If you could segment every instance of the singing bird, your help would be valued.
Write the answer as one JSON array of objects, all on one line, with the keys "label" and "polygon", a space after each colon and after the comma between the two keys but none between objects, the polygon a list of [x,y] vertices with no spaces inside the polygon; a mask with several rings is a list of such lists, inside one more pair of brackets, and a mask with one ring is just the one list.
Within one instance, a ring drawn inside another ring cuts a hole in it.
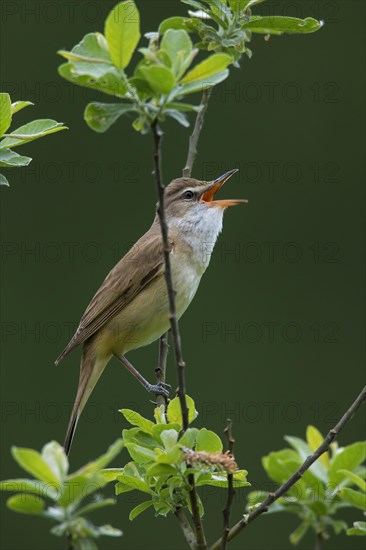
[{"label": "singing bird", "polygon": [[[157,213],[151,227],[135,244],[110,272],[88,306],[73,337],[65,349],[56,360],[56,365],[79,344],[83,344],[78,390],[67,430],[64,446],[65,452],[69,452],[77,422],[93,389],[109,361],[114,356],[134,375],[147,390],[155,394],[169,395],[165,385],[149,383],[124,356],[130,351],[149,344],[158,339],[169,329],[168,298],[164,270],[163,246],[159,218]],[[215,180],[208,182],[186,177],[175,179],[166,187],[164,193],[166,220],[168,225],[172,277],[175,293],[177,318],[181,317],[194,297],[202,276],[208,265],[217,238],[222,229],[224,211],[227,207],[247,202],[243,199],[213,200],[220,187],[238,170],[234,169],[227,172]]]}]

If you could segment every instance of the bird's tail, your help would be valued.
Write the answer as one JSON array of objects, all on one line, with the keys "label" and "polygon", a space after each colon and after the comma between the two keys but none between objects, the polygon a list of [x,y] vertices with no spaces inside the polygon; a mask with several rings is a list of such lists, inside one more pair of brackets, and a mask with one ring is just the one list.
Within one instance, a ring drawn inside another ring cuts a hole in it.
[{"label": "bird's tail", "polygon": [[94,347],[91,343],[84,344],[83,353],[80,366],[80,373],[77,393],[67,430],[64,443],[64,448],[67,455],[69,454],[75,430],[82,411],[87,403],[88,399],[104,369],[108,361],[106,358],[101,359],[95,356]]}]

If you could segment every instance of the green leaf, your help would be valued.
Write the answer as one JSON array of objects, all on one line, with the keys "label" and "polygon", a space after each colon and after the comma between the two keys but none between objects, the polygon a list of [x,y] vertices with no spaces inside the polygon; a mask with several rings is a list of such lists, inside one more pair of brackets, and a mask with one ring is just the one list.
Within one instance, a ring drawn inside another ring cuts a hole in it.
[{"label": "green leaf", "polygon": [[197,438],[199,431],[197,428],[188,428],[179,440],[180,445],[187,448],[193,449],[196,443]]},{"label": "green leaf", "polygon": [[291,543],[291,544],[296,545],[299,543],[306,533],[309,527],[308,523],[303,522],[291,533],[289,538]]},{"label": "green leaf", "polygon": [[185,127],[189,127],[189,122],[187,118],[182,112],[175,109],[165,109],[164,114],[165,115],[170,117],[177,121],[180,124]]},{"label": "green leaf", "polygon": [[12,118],[11,103],[10,95],[6,93],[0,93],[0,137],[2,137],[9,127],[11,123]]},{"label": "green leaf", "polygon": [[283,450],[270,453],[262,458],[262,463],[264,468],[271,479],[279,483],[282,483],[292,475],[300,465],[301,461],[298,455],[295,451],[288,449],[283,449]]},{"label": "green leaf", "polygon": [[34,140],[59,131],[67,129],[63,124],[50,119],[39,119],[26,124],[13,131],[9,136],[1,140],[0,145],[0,149],[19,146]]},{"label": "green leaf", "polygon": [[332,460],[329,472],[329,481],[337,485],[343,480],[343,474],[338,472],[338,470],[344,469],[352,471],[364,461],[366,457],[366,442],[357,442],[346,447],[338,452]]},{"label": "green leaf", "polygon": [[165,409],[165,405],[160,405],[160,406],[155,408],[154,411],[154,417],[157,424],[166,424]]},{"label": "green leaf", "polygon": [[176,473],[176,469],[168,464],[155,463],[147,469],[146,473],[146,477],[155,477],[166,476],[175,475]]},{"label": "green leaf", "polygon": [[196,451],[205,451],[209,453],[222,452],[223,446],[222,442],[219,436],[215,432],[205,429],[207,428],[203,428],[198,432],[196,447]]},{"label": "green leaf", "polygon": [[123,475],[118,478],[118,482],[115,486],[115,490],[117,495],[121,493],[127,492],[133,490],[138,490],[150,494],[154,494],[154,493],[146,482],[136,477],[125,475]]},{"label": "green leaf", "polygon": [[128,450],[130,455],[131,455],[132,459],[139,463],[144,463],[149,462],[155,460],[155,453],[149,449],[136,444],[128,442],[125,445]]},{"label": "green leaf", "polygon": [[[169,403],[167,409],[167,415],[169,422],[177,423],[181,427],[183,427],[181,411],[180,402],[178,397],[174,397]],[[188,422],[190,423],[196,418],[198,414],[195,408],[195,404],[193,399],[186,394],[186,402],[188,410]]]},{"label": "green leaf", "polygon": [[177,30],[173,29],[169,29],[165,33],[161,42],[160,49],[165,50],[168,54],[171,59],[172,63],[178,58],[185,58],[189,55],[193,48],[192,42],[188,34],[185,30],[179,29]]},{"label": "green leaf", "polygon": [[32,449],[24,448],[12,447],[11,451],[13,457],[20,466],[26,471],[31,474],[36,478],[42,481],[55,484],[58,488],[60,485],[60,481],[43,457],[36,451]]},{"label": "green leaf", "polygon": [[187,73],[180,83],[183,84],[191,83],[192,82],[205,80],[217,73],[219,73],[228,67],[232,61],[232,57],[226,54],[222,53],[215,53],[194,67],[192,70]]},{"label": "green leaf", "polygon": [[185,30],[180,30],[168,29],[164,35],[160,47],[161,51],[165,51],[168,55],[171,61],[172,70],[178,79],[187,69],[186,60],[189,58],[193,48],[192,42],[188,34]]},{"label": "green leaf", "polygon": [[64,449],[59,443],[55,441],[51,441],[42,448],[41,454],[44,460],[45,460],[59,480],[63,480],[67,475],[69,466],[68,459],[65,453]]},{"label": "green leaf", "polygon": [[173,73],[171,69],[162,65],[152,65],[148,66],[141,66],[140,71],[153,91],[158,94],[169,94],[173,88],[175,84],[175,78]]},{"label": "green leaf", "polygon": [[29,101],[18,101],[11,104],[11,108],[12,114],[14,114],[19,111],[26,107],[32,105],[32,106],[35,104]]},{"label": "green leaf", "polygon": [[[305,461],[306,457],[312,454],[308,444],[300,438],[293,436],[285,436],[284,439],[298,452],[301,462]],[[328,474],[327,470],[321,462],[317,461],[313,463],[309,470],[319,479],[325,483],[329,482],[328,481]]]},{"label": "green leaf", "polygon": [[118,439],[111,445],[109,447],[106,452],[95,460],[89,463],[83,468],[80,469],[79,472],[88,474],[89,473],[97,473],[108,464],[120,453],[124,446],[124,443],[122,439]]},{"label": "green leaf", "polygon": [[[196,483],[197,486],[201,486],[206,485],[224,488],[228,488],[228,482],[226,474],[213,473],[211,474],[207,474],[201,475]],[[240,470],[242,471],[235,472],[233,482],[234,488],[249,486],[251,485],[246,478],[248,472],[245,470]]]},{"label": "green leaf", "polygon": [[174,464],[180,461],[182,454],[183,454],[181,450],[181,446],[178,442],[178,444],[174,445],[169,451],[165,452],[161,449],[157,448],[156,451],[156,457],[155,459],[157,463],[162,464]]},{"label": "green leaf", "polygon": [[78,509],[76,514],[77,516],[81,516],[94,511],[98,509],[108,506],[117,504],[115,500],[111,498],[107,498],[109,499],[101,499],[94,502],[92,502]]},{"label": "green leaf", "polygon": [[[244,10],[247,6],[247,4],[251,1],[249,0],[228,0],[228,2],[231,8],[232,12],[238,14]],[[263,1],[265,0],[261,0],[259,1]]]},{"label": "green leaf", "polygon": [[346,522],[342,520],[336,520],[332,518],[327,518],[327,524],[331,526],[334,531],[335,534],[337,535],[346,530],[348,526]]},{"label": "green leaf", "polygon": [[2,174],[0,174],[0,186],[9,186],[9,183],[6,177]]},{"label": "green leaf", "polygon": [[14,152],[10,149],[2,149],[0,152],[0,166],[7,167],[14,167],[27,166],[32,161],[31,157],[22,156]]},{"label": "green leaf", "polygon": [[201,11],[208,10],[207,6],[206,6],[202,3],[196,0],[182,0],[182,2],[189,5],[190,6],[195,8],[196,9]]},{"label": "green leaf", "polygon": [[85,75],[92,76],[95,80],[103,76],[114,68],[106,39],[101,33],[90,33],[83,37],[81,42],[72,48],[71,52],[60,50],[57,53],[71,62],[73,72],[80,76]]},{"label": "green leaf", "polygon": [[66,509],[71,504],[74,506],[78,504],[82,499],[86,498],[89,494],[102,489],[107,482],[101,474],[95,473],[78,473],[85,470],[85,466],[78,471],[68,476],[63,485],[62,492],[58,500],[58,505]]},{"label": "green leaf", "polygon": [[99,536],[100,535],[114,537],[122,536],[123,532],[119,529],[115,528],[108,524],[105,524],[105,525],[98,527]]},{"label": "green leaf", "polygon": [[[296,471],[301,464],[300,458],[296,452],[290,449],[284,449],[280,451],[273,452],[262,458],[262,464],[271,479],[282,484]],[[300,478],[293,487],[289,490],[289,494],[296,497],[299,500],[304,500],[306,496],[306,482]]]},{"label": "green leaf", "polygon": [[348,503],[355,507],[365,511],[366,509],[366,495],[358,491],[346,487],[339,490],[338,493],[343,500]]},{"label": "green leaf", "polygon": [[248,21],[242,21],[242,28],[245,30],[250,30],[255,33],[266,34],[273,34],[280,35],[284,33],[311,33],[321,29],[322,23],[312,18],[301,19],[292,17],[274,16],[267,16],[263,17],[259,16],[254,16]]},{"label": "green leaf", "polygon": [[172,29],[185,29],[185,23],[188,19],[184,17],[174,16],[175,17],[171,17],[164,20],[160,23],[158,31],[160,35],[163,35],[167,30]]},{"label": "green leaf", "polygon": [[110,65],[113,63],[108,48],[107,42],[103,34],[96,32],[94,33],[89,33],[83,37],[80,43],[74,46],[70,52],[65,50],[59,50],[57,53],[66,59],[75,62],[93,63],[94,65],[106,63]]},{"label": "green leaf", "polygon": [[105,469],[101,470],[101,474],[105,479],[108,482],[116,480],[119,476],[123,475],[123,468],[108,468],[110,469]]},{"label": "green leaf", "polygon": [[76,72],[73,64],[69,62],[61,65],[58,69],[60,76],[77,85],[97,90],[110,95],[122,98],[128,97],[127,88],[127,78],[119,72],[113,65],[110,65],[110,69],[98,78],[88,74],[84,74],[80,75]]},{"label": "green leaf", "polygon": [[354,522],[353,526],[354,527],[347,530],[347,535],[353,535],[362,536],[366,536],[366,522],[360,521],[358,522]]},{"label": "green leaf", "polygon": [[14,511],[20,513],[29,514],[33,514],[37,515],[43,513],[45,506],[45,501],[36,495],[24,493],[25,494],[20,494],[14,495],[8,499],[6,503],[9,508]]},{"label": "green leaf", "polygon": [[[262,3],[267,0],[239,0],[239,1],[242,5],[242,9],[245,9],[250,8],[257,4]],[[230,0],[229,1],[230,3]],[[235,0],[234,1],[235,3]]]},{"label": "green leaf", "polygon": [[163,442],[165,449],[169,450],[173,448],[176,444],[178,439],[178,432],[175,430],[166,430],[161,433],[161,439]]},{"label": "green leaf", "polygon": [[155,424],[152,430],[152,435],[155,439],[160,445],[164,445],[161,436],[162,432],[166,430],[174,430],[177,432],[179,432],[181,428],[179,424],[175,423],[170,423],[166,424]]},{"label": "green leaf", "polygon": [[338,474],[343,474],[344,477],[348,479],[354,484],[359,487],[362,491],[366,492],[366,481],[356,474],[348,470],[343,469],[339,469],[341,470],[338,470]]},{"label": "green leaf", "polygon": [[175,96],[177,97],[179,96],[197,92],[201,92],[205,89],[212,87],[218,84],[227,78],[229,74],[229,70],[225,68],[225,70],[215,74],[202,80],[200,80],[193,82],[180,85]]},{"label": "green leaf", "polygon": [[155,438],[151,435],[143,431],[139,427],[135,427],[128,430],[123,430],[122,434],[124,441],[128,443],[132,443],[146,447],[151,449],[155,449],[157,442]]},{"label": "green leaf", "polygon": [[203,108],[199,105],[197,105],[197,106],[185,103],[175,102],[177,103],[167,103],[166,106],[167,109],[174,109],[179,110],[185,112],[198,112]]},{"label": "green leaf", "polygon": [[[306,437],[308,445],[313,453],[322,443],[324,439],[323,435],[319,431],[315,426],[309,425],[306,431]],[[323,453],[319,459],[327,469],[330,465],[330,461],[327,453]]]},{"label": "green leaf", "polygon": [[141,503],[131,510],[129,517],[130,521],[132,521],[139,515],[148,508],[153,505],[153,501],[151,500],[149,500]]},{"label": "green leaf", "polygon": [[50,498],[56,501],[59,495],[59,491],[49,483],[46,483],[38,480],[20,479],[8,479],[0,482],[0,490],[6,491],[19,492],[28,492],[35,493],[41,496],[46,498]]},{"label": "green leaf", "polygon": [[88,104],[84,113],[84,120],[86,121],[90,128],[99,133],[102,133],[109,129],[112,124],[117,121],[119,117],[128,112],[134,111],[132,104],[109,104],[94,102]]},{"label": "green leaf", "polygon": [[105,25],[105,34],[112,60],[115,66],[120,69],[124,69],[129,63],[140,38],[140,21],[139,12],[133,0],[127,0],[116,5],[108,15]]},{"label": "green leaf", "polygon": [[143,417],[138,413],[132,410],[128,409],[119,410],[130,424],[136,426],[140,428],[145,432],[151,434],[155,424],[151,421]]}]

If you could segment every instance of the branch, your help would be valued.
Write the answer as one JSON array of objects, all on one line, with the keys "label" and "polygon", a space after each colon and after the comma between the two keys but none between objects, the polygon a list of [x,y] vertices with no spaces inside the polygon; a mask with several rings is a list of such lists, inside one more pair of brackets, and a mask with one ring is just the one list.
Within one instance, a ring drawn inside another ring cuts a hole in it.
[{"label": "branch", "polygon": [[[332,442],[338,435],[343,428],[353,417],[361,405],[366,399],[366,385],[361,392],[333,429],[331,429],[319,447],[310,455],[306,459],[296,472],[283,484],[274,492],[269,493],[268,497],[256,508],[230,529],[228,536],[228,540],[232,540],[236,536],[246,527],[264,512],[268,510],[269,506],[286,493],[303,475],[310,467],[324,452],[328,451],[329,447]],[[218,539],[211,547],[210,550],[219,550],[222,544],[222,539]]]},{"label": "branch", "polygon": [[[165,383],[166,379],[166,366],[169,347],[168,340],[168,331],[161,336],[159,343],[159,354],[158,367],[155,371],[158,383]],[[167,401],[165,397],[161,395],[157,395],[157,406],[159,407],[163,404],[166,408]]]},{"label": "branch", "polygon": [[[230,530],[230,515],[234,497],[235,493],[233,481],[233,476],[232,472],[227,474],[228,483],[228,487],[226,507],[223,511],[224,524],[223,529],[223,535],[221,541],[221,550],[226,550],[227,546],[228,538]],[[228,444],[228,450],[230,455],[232,456],[233,447],[235,440],[232,435],[232,423],[231,419],[227,419],[227,425],[224,432],[227,438]]]},{"label": "branch", "polygon": [[203,125],[205,114],[207,110],[208,106],[208,102],[213,88],[205,88],[203,91],[200,108],[201,108],[197,115],[194,128],[189,140],[189,146],[186,164],[183,170],[183,177],[190,177],[195,159],[197,154],[197,146],[199,138]]},{"label": "branch", "polygon": [[174,514],[178,521],[185,538],[189,545],[192,550],[195,550],[196,546],[196,539],[194,533],[190,524],[187,518],[183,509],[179,507]]},{"label": "branch", "polygon": [[[155,168],[155,177],[158,200],[158,212],[161,229],[163,245],[165,266],[165,276],[167,288],[169,305],[169,315],[172,334],[172,338],[175,360],[177,367],[178,388],[177,391],[181,407],[183,431],[186,431],[189,425],[188,420],[188,411],[185,393],[185,365],[182,354],[181,341],[178,322],[176,314],[175,293],[173,286],[170,257],[171,245],[168,235],[168,227],[166,219],[164,195],[164,187],[162,178],[161,163],[161,132],[156,121],[151,125],[154,143],[154,148],[153,153]],[[198,501],[194,479],[194,474],[190,474],[188,478],[191,488],[189,492],[193,520],[196,532],[198,550],[207,548],[203,527],[199,511]]]},{"label": "branch", "polygon": [[321,533],[316,533],[315,543],[314,550],[322,550],[322,544],[323,538]]}]

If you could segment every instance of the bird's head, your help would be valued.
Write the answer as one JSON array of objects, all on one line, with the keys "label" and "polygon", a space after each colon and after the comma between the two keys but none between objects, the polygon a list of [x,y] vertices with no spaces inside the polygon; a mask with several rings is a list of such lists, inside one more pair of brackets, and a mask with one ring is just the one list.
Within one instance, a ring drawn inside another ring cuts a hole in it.
[{"label": "bird's head", "polygon": [[238,171],[236,168],[227,172],[213,181],[201,181],[196,179],[183,177],[175,179],[165,188],[165,205],[167,220],[180,222],[196,225],[201,221],[203,222],[217,218],[222,220],[223,211],[228,207],[248,202],[244,199],[222,199],[216,200],[215,195],[223,185],[232,175]]}]

